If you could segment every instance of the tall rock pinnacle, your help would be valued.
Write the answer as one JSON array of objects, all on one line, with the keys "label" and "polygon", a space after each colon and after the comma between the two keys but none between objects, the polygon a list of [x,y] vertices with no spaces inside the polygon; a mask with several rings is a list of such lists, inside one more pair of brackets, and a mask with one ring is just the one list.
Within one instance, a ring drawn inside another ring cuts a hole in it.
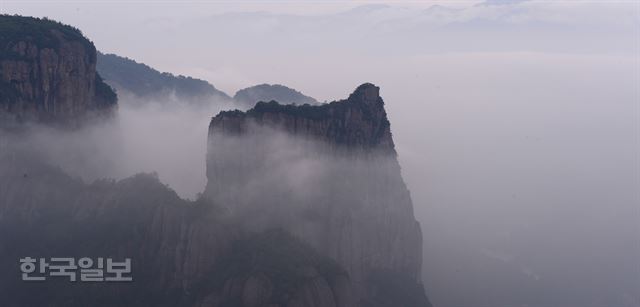
[{"label": "tall rock pinnacle", "polygon": [[[372,302],[389,299],[394,302],[405,302],[412,306],[430,306],[420,283],[422,240],[420,225],[415,219],[410,195],[402,178],[389,123],[378,86],[366,83],[357,88],[347,99],[317,106],[282,105],[274,101],[258,103],[254,108],[245,112],[236,111],[222,112],[212,119],[209,130],[209,146],[207,160],[208,183],[204,196],[229,209],[246,230],[259,232],[271,228],[283,228],[338,262],[349,273],[358,306],[379,306]],[[410,290],[399,297],[383,297],[394,291],[387,291],[388,283]]]}]

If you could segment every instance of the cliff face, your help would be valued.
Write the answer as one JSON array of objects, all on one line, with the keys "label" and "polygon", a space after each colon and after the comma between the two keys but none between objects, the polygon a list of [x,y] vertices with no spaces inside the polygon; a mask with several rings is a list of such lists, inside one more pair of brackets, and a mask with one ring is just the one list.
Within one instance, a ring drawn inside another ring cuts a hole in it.
[{"label": "cliff face", "polygon": [[[32,306],[237,306],[241,307],[264,306],[294,307],[299,306],[351,306],[351,290],[348,276],[337,264],[288,234],[276,230],[260,233],[246,233],[211,204],[200,201],[192,202],[183,200],[151,175],[139,175],[119,181],[106,180],[85,184],[42,162],[38,157],[24,152],[9,152],[0,147],[0,257],[0,301],[3,306],[15,307]],[[22,282],[19,259],[26,257],[40,258],[69,257],[112,258],[117,261],[131,258],[133,282],[79,282],[71,282],[65,277],[47,277],[46,282]]]},{"label": "cliff face", "polygon": [[[305,106],[281,105],[276,102],[260,103],[246,113],[238,111],[223,112],[212,119],[209,130],[209,148],[207,160],[208,182],[204,196],[225,207],[239,220],[242,227],[250,231],[259,231],[273,227],[282,227],[339,263],[350,274],[357,306],[395,306],[400,301],[409,306],[429,306],[420,282],[422,241],[420,226],[414,217],[410,195],[402,179],[389,124],[378,87],[371,84],[362,84],[347,99],[318,106]],[[398,288],[412,291],[392,291],[388,284],[403,285]]]},{"label": "cliff face", "polygon": [[96,72],[96,50],[93,44],[83,36],[77,29],[48,20],[26,17],[2,15],[0,21],[0,112],[20,120],[37,120],[41,121],[78,119],[92,111],[103,114],[116,106],[116,95],[109,86],[105,84]]}]

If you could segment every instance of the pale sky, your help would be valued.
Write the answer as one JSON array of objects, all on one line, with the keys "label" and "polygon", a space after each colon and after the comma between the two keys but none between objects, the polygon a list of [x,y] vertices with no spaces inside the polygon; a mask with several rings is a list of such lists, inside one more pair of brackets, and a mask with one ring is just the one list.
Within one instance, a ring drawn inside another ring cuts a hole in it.
[{"label": "pale sky", "polygon": [[373,61],[405,60],[410,56],[422,56],[437,53],[532,52],[595,54],[632,54],[638,50],[636,29],[640,28],[637,3],[626,1],[590,2],[508,1],[514,4],[485,5],[477,1],[400,1],[387,3],[360,1],[53,1],[0,1],[2,12],[53,18],[76,26],[94,41],[99,50],[129,57],[162,70],[206,79],[219,88],[232,94],[238,89],[258,83],[286,83],[322,100],[339,98],[365,76],[339,81],[344,87],[319,85],[321,76],[344,70],[349,64],[368,65]]}]

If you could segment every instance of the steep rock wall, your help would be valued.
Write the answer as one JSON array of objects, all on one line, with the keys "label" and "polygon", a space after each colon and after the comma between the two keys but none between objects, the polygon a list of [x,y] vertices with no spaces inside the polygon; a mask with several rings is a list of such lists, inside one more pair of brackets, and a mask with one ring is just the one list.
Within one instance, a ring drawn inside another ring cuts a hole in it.
[{"label": "steep rock wall", "polygon": [[[152,175],[141,174],[120,181],[104,180],[88,185],[43,162],[29,153],[21,152],[6,153],[0,148],[0,254],[0,302],[5,306],[205,306],[209,307],[224,306],[252,307],[257,306],[325,306],[352,307],[350,282],[344,270],[328,258],[318,254],[305,244],[280,230],[248,235],[210,203],[184,201]],[[96,258],[131,259],[133,281],[121,283],[89,282],[69,282],[68,278],[49,276],[45,282],[30,282],[21,280],[19,259],[26,257],[49,259],[53,257]]]},{"label": "steep rock wall", "polygon": [[50,20],[16,16],[0,15],[0,111],[6,117],[21,120],[54,121],[66,121],[79,119],[92,111],[101,114],[110,112],[116,105],[116,94],[109,86],[105,84],[96,72],[96,50],[93,44],[76,29]]},{"label": "steep rock wall", "polygon": [[[402,178],[383,101],[379,95],[379,88],[371,84],[362,84],[347,99],[320,106],[303,106],[281,105],[276,102],[260,103],[247,112],[233,111],[223,112],[212,119],[209,129],[209,147],[207,159],[207,172],[208,182],[204,196],[226,207],[247,230],[258,231],[272,227],[283,227],[336,261],[347,270],[352,280],[358,304],[364,306],[375,306],[376,276],[392,279],[398,276],[405,282],[420,285],[422,239],[420,225],[414,218],[411,198]],[[418,297],[416,306],[429,306],[427,297]]]}]

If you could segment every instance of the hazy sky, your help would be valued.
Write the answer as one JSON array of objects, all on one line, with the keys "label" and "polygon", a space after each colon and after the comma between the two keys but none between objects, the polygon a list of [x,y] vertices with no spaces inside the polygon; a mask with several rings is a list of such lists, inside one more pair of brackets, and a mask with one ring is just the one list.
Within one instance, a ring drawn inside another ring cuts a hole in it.
[{"label": "hazy sky", "polygon": [[[437,306],[486,306],[509,303],[552,306],[640,306],[640,79],[640,4],[636,1],[488,1],[389,2],[285,1],[0,1],[1,12],[51,17],[80,28],[104,52],[113,52],[148,64],[158,69],[205,79],[230,94],[243,87],[265,82],[286,84],[320,100],[344,99],[360,83],[371,82],[379,85],[388,110],[403,169],[425,236],[425,281],[428,295]],[[189,156],[185,167],[200,171],[182,171],[181,174],[198,173],[202,186],[204,162]],[[188,139],[199,144],[206,135],[206,120],[198,120],[203,126],[200,136]],[[160,177],[171,177],[175,168],[167,167]],[[194,193],[198,187],[183,190],[174,186],[182,195]],[[183,125],[167,119],[165,129]]]},{"label": "hazy sky", "polygon": [[[162,70],[203,78],[231,94],[240,88],[263,82],[282,82],[320,99],[337,99],[361,82],[377,77],[361,70],[382,62],[397,61],[408,62],[414,57],[447,53],[468,53],[537,52],[593,54],[631,54],[637,52],[638,16],[638,5],[631,1],[569,2],[529,1],[511,4],[494,5],[472,1],[400,1],[391,3],[355,1],[50,1],[1,1],[1,12],[50,17],[77,26],[94,41],[98,49],[130,57]],[[384,75],[387,71],[377,68],[379,74]]]}]

